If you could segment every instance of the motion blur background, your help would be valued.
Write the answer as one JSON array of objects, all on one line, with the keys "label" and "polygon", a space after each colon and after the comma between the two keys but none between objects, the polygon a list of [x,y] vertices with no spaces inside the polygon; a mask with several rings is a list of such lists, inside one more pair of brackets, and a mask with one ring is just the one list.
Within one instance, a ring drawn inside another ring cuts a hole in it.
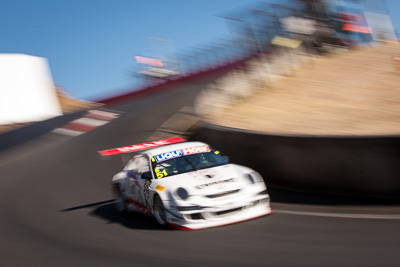
[{"label": "motion blur background", "polygon": [[[251,1],[239,0],[99,1],[1,0],[0,7],[0,198],[1,263],[6,266],[116,266],[149,265],[178,266],[397,266],[399,261],[400,175],[400,48],[396,31],[400,25],[400,2],[396,0],[313,0]],[[159,227],[153,219],[139,214],[122,216],[116,211],[110,190],[111,177],[122,169],[121,158],[99,158],[97,151],[171,137],[180,136],[208,143],[230,157],[231,162],[252,168],[262,174],[268,187],[274,214],[242,223],[196,232],[168,231]]]},{"label": "motion blur background", "polygon": [[[294,1],[290,0],[258,2],[251,0],[185,1],[181,0],[159,1],[120,1],[113,3],[106,1],[59,1],[41,0],[37,1],[19,0],[5,0],[1,2],[0,17],[0,30],[2,38],[0,45],[0,53],[21,53],[48,59],[53,78],[58,87],[80,99],[92,101],[117,94],[134,90],[147,83],[138,73],[142,65],[134,60],[136,55],[163,60],[166,67],[180,73],[202,68],[240,56],[236,41],[251,37],[249,31],[259,38],[265,33],[264,39],[271,38],[277,29],[273,26],[276,19],[293,15],[295,11],[302,12],[309,2],[326,5],[329,9],[330,15],[340,9],[355,12],[374,12],[390,16],[396,30],[400,24],[400,4],[395,0],[335,1]],[[276,3],[283,6],[270,5]]]}]

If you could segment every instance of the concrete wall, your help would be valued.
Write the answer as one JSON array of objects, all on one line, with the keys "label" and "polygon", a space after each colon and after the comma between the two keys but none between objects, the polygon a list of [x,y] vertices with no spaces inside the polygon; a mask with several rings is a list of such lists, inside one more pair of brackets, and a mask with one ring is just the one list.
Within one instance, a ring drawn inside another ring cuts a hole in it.
[{"label": "concrete wall", "polygon": [[351,136],[315,136],[277,135],[236,129],[208,124],[204,124],[202,128],[191,138],[195,140],[203,141],[213,146],[224,154],[229,155],[231,162],[251,167],[261,173],[269,186],[301,191],[337,195],[352,196],[375,197],[400,198],[400,136],[367,136],[363,137]]}]

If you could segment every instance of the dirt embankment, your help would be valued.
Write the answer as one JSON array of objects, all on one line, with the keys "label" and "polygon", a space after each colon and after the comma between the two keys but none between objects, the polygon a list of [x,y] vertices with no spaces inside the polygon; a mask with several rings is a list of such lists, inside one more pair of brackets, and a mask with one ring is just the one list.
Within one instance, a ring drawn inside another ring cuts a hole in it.
[{"label": "dirt embankment", "polygon": [[101,105],[101,104],[91,102],[87,102],[77,99],[65,92],[59,89],[56,89],[57,93],[60,103],[63,114],[66,114],[74,112],[85,109],[97,107]]},{"label": "dirt embankment", "polygon": [[300,69],[292,76],[284,78],[271,87],[264,87],[251,97],[225,110],[209,115],[205,120],[212,123],[231,127],[275,133],[333,135],[400,135],[400,71],[396,71],[394,66],[393,55],[400,52],[400,44],[392,42],[386,42],[373,47],[368,47],[351,50],[345,54],[325,56],[316,58]]}]

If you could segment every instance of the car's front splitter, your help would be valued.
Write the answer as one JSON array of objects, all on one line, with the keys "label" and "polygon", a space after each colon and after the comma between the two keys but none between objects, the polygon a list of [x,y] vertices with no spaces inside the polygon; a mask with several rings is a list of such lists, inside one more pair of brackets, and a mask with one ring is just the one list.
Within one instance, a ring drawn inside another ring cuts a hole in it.
[{"label": "car's front splitter", "polygon": [[195,221],[180,223],[176,222],[168,222],[168,226],[173,229],[182,230],[199,230],[207,228],[216,227],[233,224],[242,222],[261,217],[272,213],[273,212],[271,208],[266,208],[261,211],[255,212],[244,212],[243,214],[239,214],[234,216],[229,216],[229,217],[212,220],[202,220],[201,222]]}]

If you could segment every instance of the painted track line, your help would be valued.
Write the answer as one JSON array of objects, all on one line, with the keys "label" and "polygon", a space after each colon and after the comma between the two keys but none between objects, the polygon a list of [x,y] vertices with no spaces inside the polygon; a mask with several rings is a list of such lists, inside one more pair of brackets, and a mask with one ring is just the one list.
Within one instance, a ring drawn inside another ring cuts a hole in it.
[{"label": "painted track line", "polygon": [[295,215],[311,216],[328,217],[344,218],[359,219],[383,219],[396,220],[400,220],[400,214],[366,214],[344,213],[337,213],[315,212],[294,211],[282,210],[275,210],[274,208],[274,213],[288,214]]}]

